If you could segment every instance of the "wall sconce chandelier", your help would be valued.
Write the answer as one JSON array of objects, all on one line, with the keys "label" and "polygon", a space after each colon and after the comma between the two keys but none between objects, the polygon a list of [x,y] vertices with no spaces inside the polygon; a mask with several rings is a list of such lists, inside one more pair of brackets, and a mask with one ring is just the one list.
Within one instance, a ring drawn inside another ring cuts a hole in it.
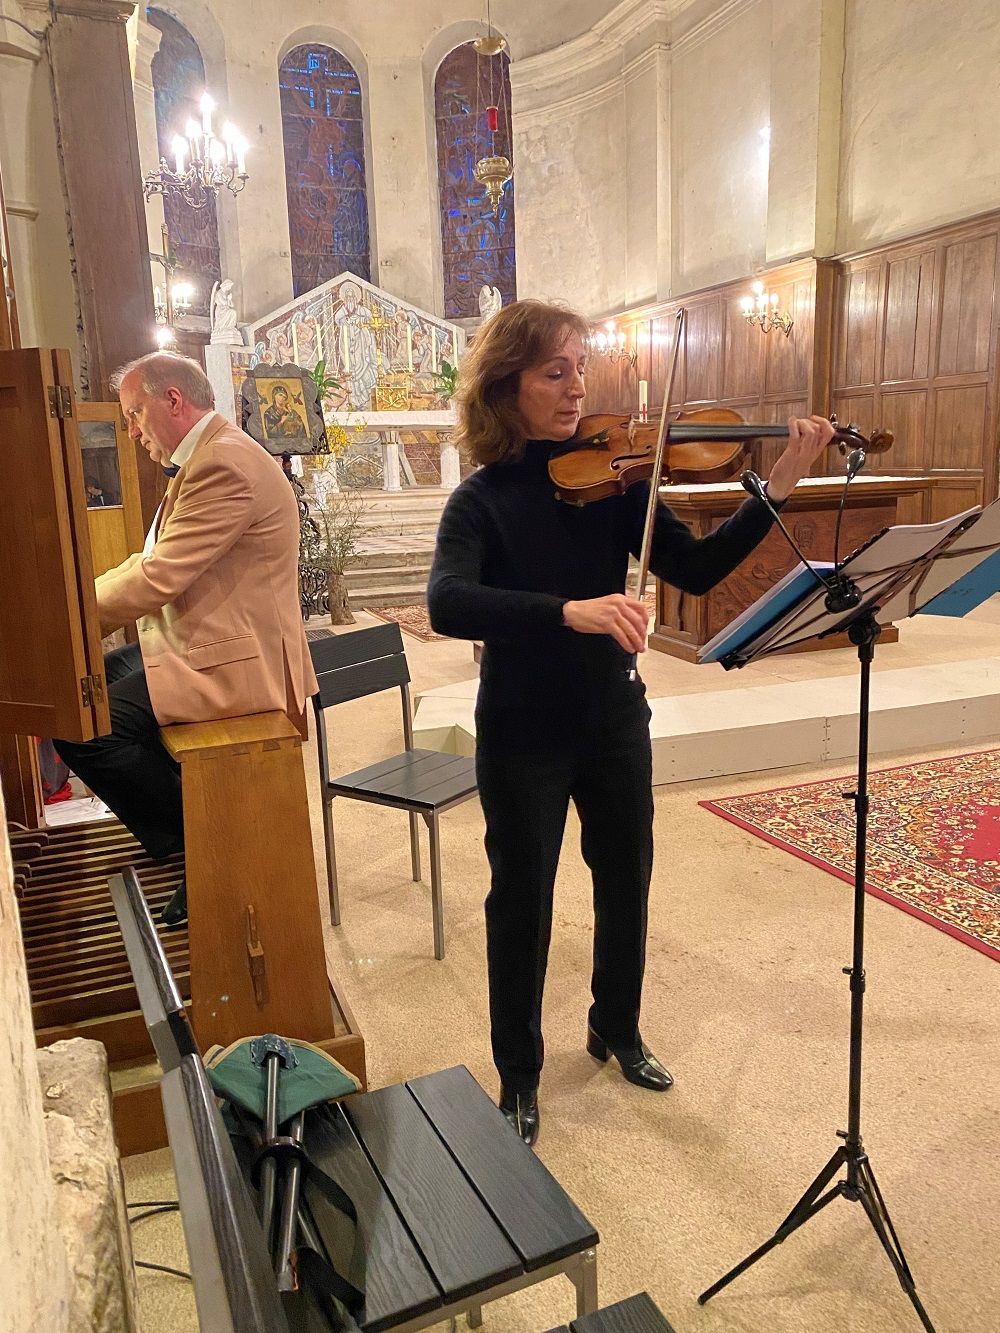
[{"label": "wall sconce chandelier", "polygon": [[184,136],[175,135],[172,144],[174,168],[162,157],[157,170],[147,173],[143,178],[143,190],[146,203],[155,194],[178,195],[193,209],[203,208],[225,186],[234,196],[242,191],[248,179],[246,168],[247,141],[229,121],[223,127],[221,140],[213,131],[211,119],[216,105],[207,91],[200,101],[201,125],[193,118],[188,121]]},{"label": "wall sconce chandelier", "polygon": [[635,364],[637,357],[636,349],[628,345],[626,334],[616,326],[613,321],[609,321],[603,328],[593,331],[589,340],[589,349],[591,354],[605,357],[613,363],[625,360],[630,366]]},{"label": "wall sconce chandelier", "polygon": [[765,334],[779,327],[787,338],[794,323],[791,314],[779,312],[780,298],[777,292],[767,293],[763,282],[757,280],[752,283],[751,294],[741,299],[741,309],[744,317],[749,324],[757,324]]}]

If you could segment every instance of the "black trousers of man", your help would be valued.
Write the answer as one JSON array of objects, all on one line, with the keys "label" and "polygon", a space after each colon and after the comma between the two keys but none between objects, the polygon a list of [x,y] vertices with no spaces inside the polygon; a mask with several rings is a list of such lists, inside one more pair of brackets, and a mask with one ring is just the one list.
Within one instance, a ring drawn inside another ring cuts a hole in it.
[{"label": "black trousers of man", "polygon": [[116,815],[154,860],[164,859],[184,849],[180,769],[159,740],[159,726],[152,708],[139,645],[129,645],[106,654],[105,663],[112,733],[86,742],[55,740],[56,750],[66,763]]},{"label": "black trousers of man", "polygon": [[553,913],[553,890],[569,801],[573,800],[582,824],[581,849],[593,878],[595,920],[590,1024],[611,1047],[634,1048],[637,1043],[647,926],[647,907],[653,855],[652,828],[651,745],[645,717],[620,734],[584,737],[543,747],[527,743],[513,747],[498,733],[495,743],[481,728],[477,749],[477,775],[486,824],[485,844],[493,878],[486,902],[487,945],[493,1056],[506,1092],[525,1092],[537,1086],[545,1052],[541,1028],[542,1000]]}]

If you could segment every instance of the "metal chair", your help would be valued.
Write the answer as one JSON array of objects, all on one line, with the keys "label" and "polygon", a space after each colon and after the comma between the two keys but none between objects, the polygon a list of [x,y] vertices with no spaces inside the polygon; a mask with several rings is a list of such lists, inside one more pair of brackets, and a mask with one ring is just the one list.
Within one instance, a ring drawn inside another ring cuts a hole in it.
[{"label": "metal chair", "polygon": [[[320,689],[313,699],[316,717],[331,922],[340,925],[339,892],[332,813],[333,798],[344,797],[392,807],[409,812],[412,878],[419,883],[421,876],[417,815],[422,816],[429,831],[434,950],[436,960],[444,957],[444,933],[439,814],[477,794],[474,759],[414,748],[408,669],[399,626],[391,624],[310,641],[310,650]],[[367,696],[397,686],[401,692],[405,750],[362,769],[332,780],[324,710],[332,705]]]}]

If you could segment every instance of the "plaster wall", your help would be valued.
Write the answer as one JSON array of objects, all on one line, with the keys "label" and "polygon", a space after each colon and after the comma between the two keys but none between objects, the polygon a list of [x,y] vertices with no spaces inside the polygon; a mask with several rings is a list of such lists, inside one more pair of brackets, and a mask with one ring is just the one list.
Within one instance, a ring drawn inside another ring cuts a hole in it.
[{"label": "plaster wall", "polygon": [[1,1326],[12,1330],[43,1329],[48,1333],[62,1333],[69,1329],[69,1272],[65,1249],[57,1230],[46,1132],[17,903],[14,897],[9,845],[0,793],[0,1014],[0,1156],[5,1177],[0,1195],[0,1250],[4,1263]]},{"label": "plaster wall", "polygon": [[674,183],[671,291],[681,292],[724,281],[751,271],[763,263],[766,243],[769,153],[761,131],[769,127],[770,3],[760,0],[736,13],[733,18],[689,42],[679,42],[673,53],[671,77],[671,162]]},{"label": "plaster wall", "polygon": [[[78,364],[77,321],[70,252],[53,113],[50,74],[41,42],[19,27],[0,18],[0,149],[21,340],[24,346],[67,347]],[[20,5],[14,0],[4,0],[4,12],[38,33],[47,25],[47,5]]]},{"label": "plaster wall", "polygon": [[837,251],[848,252],[997,207],[1000,196],[1000,78],[1000,11],[995,0],[966,0],[944,7],[932,0],[848,0],[840,157]]}]

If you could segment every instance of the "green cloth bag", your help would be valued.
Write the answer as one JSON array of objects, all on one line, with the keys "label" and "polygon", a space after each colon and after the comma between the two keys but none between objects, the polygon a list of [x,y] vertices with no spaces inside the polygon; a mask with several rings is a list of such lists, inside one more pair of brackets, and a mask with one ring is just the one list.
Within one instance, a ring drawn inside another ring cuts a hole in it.
[{"label": "green cloth bag", "polygon": [[[285,1039],[293,1049],[297,1062],[294,1068],[282,1068],[279,1084],[278,1125],[282,1124],[307,1108],[340,1098],[361,1090],[361,1082],[323,1050],[309,1043],[293,1039]],[[204,1063],[211,1084],[217,1095],[234,1103],[263,1123],[265,1115],[266,1095],[266,1068],[252,1063],[249,1046],[255,1037],[246,1037],[225,1048],[214,1046],[206,1054]]]}]

